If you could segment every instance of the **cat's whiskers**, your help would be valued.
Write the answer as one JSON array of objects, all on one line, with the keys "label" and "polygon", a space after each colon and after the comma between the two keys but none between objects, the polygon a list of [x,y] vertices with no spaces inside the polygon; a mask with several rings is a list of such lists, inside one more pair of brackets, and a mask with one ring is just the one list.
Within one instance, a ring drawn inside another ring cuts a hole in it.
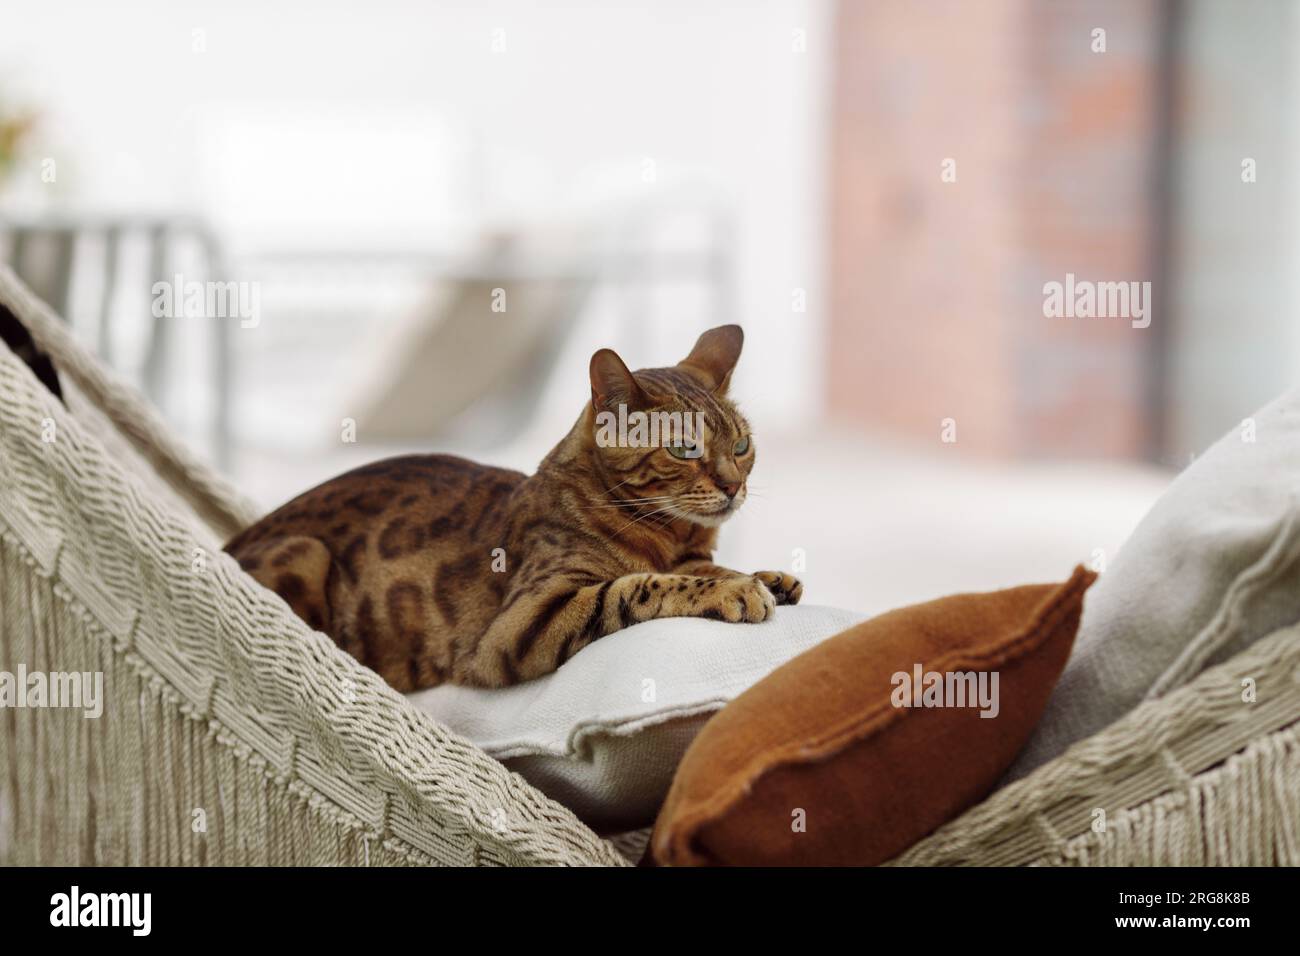
[{"label": "cat's whiskers", "polygon": [[[640,522],[665,512],[673,512],[674,505],[670,504],[668,506],[639,516],[626,524],[615,532],[613,536],[618,536],[628,529]],[[677,516],[672,513],[669,514],[670,519]]]},{"label": "cat's whiskers", "polygon": [[635,475],[633,475],[617,483],[604,491],[603,494],[608,495],[612,494],[615,490],[631,481]]},{"label": "cat's whiskers", "polygon": [[669,513],[664,517],[655,522],[655,527],[657,530],[661,530],[671,524],[675,520],[677,520],[682,517],[675,511],[669,511]]},{"label": "cat's whiskers", "polygon": [[644,498],[627,499],[614,502],[602,503],[582,506],[583,510],[614,509],[640,507],[672,500],[673,496],[656,496]]}]

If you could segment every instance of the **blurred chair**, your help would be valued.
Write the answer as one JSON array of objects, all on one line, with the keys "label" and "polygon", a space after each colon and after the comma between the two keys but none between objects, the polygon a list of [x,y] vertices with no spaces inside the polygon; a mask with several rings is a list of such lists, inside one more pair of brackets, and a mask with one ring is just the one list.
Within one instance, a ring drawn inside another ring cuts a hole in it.
[{"label": "blurred chair", "polygon": [[[573,245],[574,237],[549,234],[544,242],[534,242],[534,255],[520,250],[521,236],[497,237],[479,261],[461,264],[441,276],[434,293],[401,320],[389,341],[360,370],[354,400],[359,408],[358,427],[371,437],[398,442],[443,437],[453,430],[468,428],[493,441],[507,441],[527,423],[535,399],[595,283],[595,276]],[[538,260],[535,250],[544,245],[551,256]]]},{"label": "blurred chair", "polygon": [[[589,222],[560,221],[493,233],[473,252],[452,257],[425,252],[340,250],[324,251],[284,250],[241,259],[241,265],[262,272],[312,269],[321,282],[338,282],[351,270],[384,268],[391,284],[393,270],[407,271],[423,291],[418,304],[386,320],[379,341],[367,340],[348,355],[347,376],[332,388],[332,400],[341,415],[350,415],[367,439],[401,446],[438,439],[492,445],[508,442],[526,428],[565,343],[577,327],[588,301],[599,287],[621,292],[620,331],[629,346],[643,338],[655,318],[649,294],[662,284],[697,281],[710,293],[713,324],[734,321],[733,263],[734,225],[730,208],[694,200],[684,206],[609,212]],[[699,219],[692,248],[663,250],[654,246],[657,220],[670,212]]]}]

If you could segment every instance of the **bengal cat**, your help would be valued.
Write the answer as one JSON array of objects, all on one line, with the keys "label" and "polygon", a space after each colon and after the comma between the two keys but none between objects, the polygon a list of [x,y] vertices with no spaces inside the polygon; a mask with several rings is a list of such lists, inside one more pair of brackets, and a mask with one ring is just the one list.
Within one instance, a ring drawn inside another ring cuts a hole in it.
[{"label": "bengal cat", "polygon": [[[295,498],[236,536],[225,547],[256,580],[280,594],[296,614],[403,692],[448,682],[498,688],[549,674],[593,640],[652,618],[695,616],[731,622],[764,622],[779,604],[797,604],[803,588],[793,576],[775,570],[746,575],[712,563],[718,526],[742,506],[756,451],[749,426],[726,392],[744,340],[740,326],[730,325],[705,332],[677,366],[631,372],[609,348],[595,352],[590,363],[591,399],[573,427],[530,476],[445,455],[415,455],[379,461],[338,476]],[[660,433],[659,443],[611,441],[599,426],[622,406],[622,411],[700,413],[694,442],[675,432]]]}]

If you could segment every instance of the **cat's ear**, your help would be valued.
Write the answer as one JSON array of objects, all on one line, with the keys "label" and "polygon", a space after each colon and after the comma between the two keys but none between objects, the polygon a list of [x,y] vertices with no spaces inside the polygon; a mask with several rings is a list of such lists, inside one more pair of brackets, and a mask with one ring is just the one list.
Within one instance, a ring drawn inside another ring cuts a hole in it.
[{"label": "cat's ear", "polygon": [[646,395],[619,356],[611,349],[601,349],[592,356],[589,369],[593,404],[597,410],[612,409],[623,403],[629,408],[646,407],[649,403]]},{"label": "cat's ear", "polygon": [[710,329],[700,336],[688,357],[679,364],[702,374],[706,386],[717,392],[726,392],[731,375],[742,351],[744,336],[740,326],[733,324]]}]

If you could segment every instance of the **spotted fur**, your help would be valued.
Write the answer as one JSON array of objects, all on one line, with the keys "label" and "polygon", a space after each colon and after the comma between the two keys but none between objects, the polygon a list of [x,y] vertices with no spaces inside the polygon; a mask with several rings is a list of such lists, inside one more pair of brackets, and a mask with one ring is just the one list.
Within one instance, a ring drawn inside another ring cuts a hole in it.
[{"label": "spotted fur", "polygon": [[[798,602],[803,587],[783,571],[742,574],[712,563],[718,526],[743,504],[755,452],[748,424],[726,393],[744,339],[739,326],[725,326],[702,334],[691,354],[677,366],[630,372],[614,352],[602,349],[591,358],[591,399],[573,428],[530,476],[445,455],[417,455],[382,460],[336,477],[290,501],[238,535],[225,547],[249,574],[281,596],[296,614],[403,692],[448,682],[491,687],[507,686],[550,673],[591,642],[620,629],[654,618],[692,616],[732,622],[766,621],[777,604]],[[666,447],[604,447],[597,440],[597,414],[623,404],[628,410],[702,412],[705,424],[701,457],[682,459]]]}]

